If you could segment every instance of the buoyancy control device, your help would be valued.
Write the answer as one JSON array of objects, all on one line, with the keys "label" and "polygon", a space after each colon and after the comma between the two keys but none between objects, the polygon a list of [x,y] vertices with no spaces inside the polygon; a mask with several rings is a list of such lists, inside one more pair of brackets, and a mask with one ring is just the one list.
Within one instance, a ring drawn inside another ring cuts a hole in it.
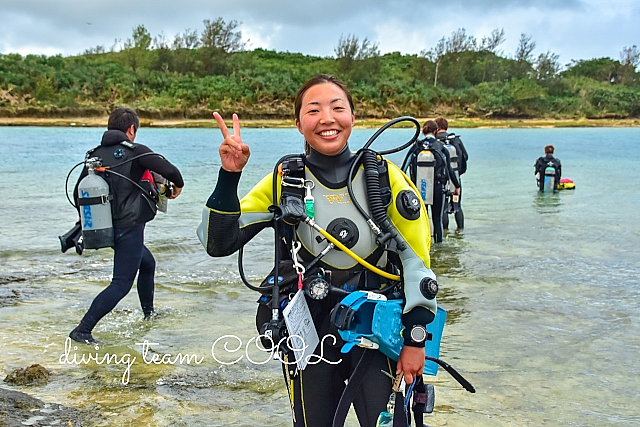
[{"label": "buoyancy control device", "polygon": [[107,181],[95,173],[95,168],[101,166],[100,160],[96,158],[90,158],[85,161],[88,172],[86,177],[81,180],[78,186],[78,202],[80,209],[83,244],[85,249],[96,249],[114,246],[114,234],[111,207],[111,197]]},{"label": "buoyancy control device", "polygon": [[[398,282],[402,279],[395,270],[391,272],[385,271],[359,257],[349,249],[349,242],[343,242],[340,238],[346,228],[341,227],[335,236],[320,227],[314,220],[313,200],[308,182],[305,178],[305,165],[302,155],[286,155],[278,161],[274,169],[273,191],[274,199],[269,211],[274,213],[275,241],[275,254],[274,267],[270,275],[271,282],[265,282],[259,287],[252,285],[244,275],[242,264],[243,248],[238,249],[238,264],[240,275],[246,286],[263,294],[259,301],[263,306],[261,312],[265,315],[267,306],[271,313],[270,319],[259,315],[256,320],[259,333],[273,337],[275,342],[287,333],[282,320],[281,311],[288,301],[283,301],[282,296],[288,297],[290,290],[288,281],[274,281],[272,277],[279,277],[283,269],[281,256],[288,257],[286,248],[281,246],[284,240],[291,241],[295,234],[294,228],[301,222],[306,223],[330,243],[312,260],[300,270],[301,275],[307,270],[307,276],[300,279],[303,288],[314,298],[319,294],[326,296],[326,292],[315,292],[311,284],[317,284],[320,277],[324,280],[320,283],[329,291],[344,295],[354,289],[331,285],[331,272],[320,269],[319,275],[313,267],[334,248],[344,252],[367,270],[393,282]],[[401,117],[386,124],[375,133],[357,154],[349,172],[349,177],[354,177],[360,165],[370,172],[366,174],[367,197],[374,195],[375,201],[368,200],[370,214],[363,209],[357,201],[351,183],[351,179],[347,179],[347,188],[351,202],[367,220],[368,227],[372,228],[379,245],[385,245],[388,240],[400,238],[386,215],[386,208],[391,201],[391,195],[386,170],[386,161],[377,157],[406,149],[417,140],[420,130],[420,125],[415,118]],[[403,120],[412,121],[416,126],[416,133],[410,141],[395,149],[376,153],[368,149],[372,142],[386,129]],[[401,241],[396,244],[402,251],[405,247],[406,242]],[[391,292],[396,286],[386,286],[385,291]],[[275,177],[282,176],[280,185]],[[276,197],[281,192],[281,198]]]},{"label": "buoyancy control device", "polygon": [[[403,300],[399,299],[388,300],[384,295],[368,291],[354,291],[344,298],[333,310],[331,319],[345,343],[341,350],[342,353],[347,353],[355,346],[377,349],[393,360],[397,361],[403,345],[403,331],[404,327],[401,322]],[[442,334],[446,318],[446,311],[438,306],[434,320],[427,325],[428,338],[425,342],[425,356],[438,359]],[[437,375],[438,366],[435,362],[426,361],[423,373],[429,375]]]},{"label": "buoyancy control device", "polygon": [[[266,348],[289,335],[282,313],[295,292],[295,284],[313,300],[322,300],[332,293],[345,296],[332,312],[332,323],[345,322],[339,332],[346,344],[341,350],[346,353],[355,346],[375,348],[396,361],[404,343],[402,317],[403,310],[408,306],[413,307],[420,298],[415,292],[402,299],[400,286],[403,279],[400,270],[385,271],[361,258],[349,249],[350,243],[341,239],[343,232],[331,233],[321,228],[314,219],[313,198],[305,176],[305,166],[303,156],[285,156],[277,162],[273,175],[273,204],[268,210],[274,214],[275,255],[274,269],[258,288],[247,280],[243,270],[243,247],[238,251],[238,264],[240,276],[247,287],[261,293],[256,325],[262,337],[267,337],[269,342],[262,341]],[[420,124],[412,117],[401,117],[390,122],[377,131],[357,154],[348,175],[347,186],[350,201],[362,215],[376,237],[376,244],[402,259],[401,252],[408,249],[407,243],[392,223],[386,209],[393,201],[386,162],[382,156],[404,150],[415,143],[420,133]],[[343,251],[368,271],[387,279],[387,285],[374,292],[348,289],[333,285],[330,272],[317,264],[332,249]],[[425,374],[435,375],[440,365],[471,393],[476,391],[454,368],[438,358],[440,342],[447,313],[435,304],[434,294],[428,299],[433,300],[434,319],[428,326],[428,336],[425,347]],[[374,152],[368,147],[385,129],[402,120],[407,120],[416,124],[416,133],[410,141],[400,147],[388,151]],[[310,261],[303,266],[297,256],[301,243],[296,240],[295,226],[306,223],[330,243]],[[366,369],[359,369],[366,354],[374,354],[369,350],[365,350],[341,398],[333,420],[333,426],[343,426],[351,402],[349,389],[358,389],[359,379],[366,374]],[[361,164],[365,171],[367,204],[366,209],[359,204],[352,182]],[[421,274],[417,264],[407,257],[408,261],[405,280],[414,280]],[[412,204],[417,218],[420,212],[420,200],[413,195],[418,207]],[[281,360],[287,360],[286,349],[278,345],[278,351],[285,353]],[[278,200],[278,174],[282,177],[280,186],[281,196]],[[314,289],[312,284],[320,282],[320,289]],[[297,372],[289,369],[288,376]]]},{"label": "buoyancy control device", "polygon": [[[92,154],[95,149],[88,152],[84,161],[77,164],[67,174],[65,185],[68,200],[71,205],[79,210],[80,216],[79,226],[81,227],[81,238],[75,237],[74,228],[63,236],[59,236],[63,253],[70,247],[72,240],[76,247],[76,253],[81,254],[83,249],[97,249],[114,246],[114,220],[113,215],[116,198],[107,181],[100,175],[106,172],[126,181],[139,190],[141,198],[148,204],[151,220],[158,209],[166,212],[166,198],[171,196],[173,190],[172,183],[157,173],[148,170],[139,182],[135,182],[125,174],[115,171],[114,168],[124,165],[144,156],[153,155],[165,158],[160,154],[149,152],[132,157],[116,165],[103,166],[102,159]],[[68,189],[69,179],[73,171],[82,164],[87,170],[87,175],[78,184],[77,205],[70,199]],[[126,144],[122,142],[125,147],[132,148],[132,143]]]}]

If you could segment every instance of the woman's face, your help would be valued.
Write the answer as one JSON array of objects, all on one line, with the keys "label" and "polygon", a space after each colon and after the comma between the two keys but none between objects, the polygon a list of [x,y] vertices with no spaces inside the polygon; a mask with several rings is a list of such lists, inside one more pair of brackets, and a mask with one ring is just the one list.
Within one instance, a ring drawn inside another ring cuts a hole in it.
[{"label": "woman's face", "polygon": [[303,95],[299,117],[296,121],[297,128],[312,148],[322,154],[330,156],[338,154],[346,145],[355,120],[355,115],[351,110],[347,96],[341,88],[333,83],[327,82],[310,87]]}]

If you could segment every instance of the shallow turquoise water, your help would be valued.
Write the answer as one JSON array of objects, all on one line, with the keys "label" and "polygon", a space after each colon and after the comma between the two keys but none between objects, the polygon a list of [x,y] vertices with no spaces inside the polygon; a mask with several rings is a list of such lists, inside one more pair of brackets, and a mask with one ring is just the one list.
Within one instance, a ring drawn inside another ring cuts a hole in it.
[{"label": "shallow turquoise water", "polygon": [[[604,426],[637,425],[640,421],[637,407],[640,343],[640,258],[639,191],[640,128],[604,129],[479,129],[460,132],[470,155],[469,172],[463,176],[463,204],[467,229],[455,233],[453,220],[443,243],[432,248],[432,263],[441,284],[440,303],[449,313],[440,356],[465,375],[479,392],[469,395],[442,370],[436,377],[436,411],[425,420],[431,425],[593,425]],[[61,254],[57,237],[75,223],[75,212],[65,198],[64,183],[68,170],[82,159],[85,151],[98,143],[102,128],[0,128],[0,157],[2,240],[0,247],[0,296],[6,305],[0,308],[0,377],[17,368],[39,363],[54,372],[48,385],[17,388],[46,400],[96,409],[95,425],[291,425],[288,404],[276,361],[260,365],[244,360],[225,367],[212,358],[211,345],[222,335],[235,334],[245,343],[254,336],[255,294],[241,285],[234,256],[217,260],[206,256],[195,235],[201,209],[217,180],[219,132],[213,129],[141,129],[137,140],[164,155],[181,168],[187,182],[182,195],[169,203],[168,215],[160,214],[147,228],[147,243],[158,261],[156,302],[165,315],[151,322],[143,322],[134,290],[96,328],[96,336],[108,343],[98,352],[136,356],[127,386],[122,384],[124,365],[60,364],[66,336],[84,313],[94,296],[108,283],[111,271],[111,250],[90,251],[79,257],[73,253]],[[295,129],[244,129],[242,138],[252,147],[251,168],[243,174],[240,192],[246,192],[284,154],[302,151],[302,138]],[[556,155],[563,161],[563,175],[576,181],[576,190],[550,195],[537,194],[532,166],[548,142],[556,145]],[[247,247],[245,269],[255,283],[270,269],[272,237],[264,232]],[[143,340],[153,343],[151,351],[161,355],[194,354],[202,363],[147,365],[141,355]],[[385,149],[409,140],[411,130],[390,130],[372,148]],[[355,130],[350,147],[358,148],[373,134],[373,130]],[[403,154],[389,156],[400,164]]]}]

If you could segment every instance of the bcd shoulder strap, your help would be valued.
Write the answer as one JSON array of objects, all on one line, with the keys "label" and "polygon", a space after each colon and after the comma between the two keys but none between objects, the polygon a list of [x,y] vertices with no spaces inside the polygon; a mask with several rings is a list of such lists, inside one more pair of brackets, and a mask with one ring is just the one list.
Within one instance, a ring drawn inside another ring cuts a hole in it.
[{"label": "bcd shoulder strap", "polygon": [[[138,144],[130,142],[130,141],[123,140],[118,144],[124,146],[132,150],[136,148]],[[91,157],[92,153],[98,149],[107,147],[108,146],[99,145],[87,151],[87,152],[85,156],[85,160]]]},{"label": "bcd shoulder strap", "polygon": [[[293,196],[298,197],[302,200],[305,195],[305,189],[304,185],[305,177],[305,165],[303,156],[293,156],[283,161],[279,169],[281,173],[281,200],[284,200],[288,196]],[[274,193],[274,198],[277,196]]]},{"label": "bcd shoulder strap", "polygon": [[124,146],[129,148],[133,150],[133,149],[138,145],[134,143],[129,141],[128,141],[125,140],[120,142],[120,145],[124,145]]}]

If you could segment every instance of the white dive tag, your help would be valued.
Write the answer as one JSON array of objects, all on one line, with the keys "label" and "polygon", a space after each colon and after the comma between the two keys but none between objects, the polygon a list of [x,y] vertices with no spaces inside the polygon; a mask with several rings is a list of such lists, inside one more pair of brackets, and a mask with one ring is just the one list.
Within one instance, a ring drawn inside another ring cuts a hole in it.
[{"label": "white dive tag", "polygon": [[283,310],[283,315],[289,334],[288,344],[293,349],[298,368],[302,370],[306,367],[308,360],[308,356],[313,353],[319,342],[319,338],[302,290],[299,290]]},{"label": "white dive tag", "polygon": [[388,300],[387,299],[385,295],[378,293],[377,293],[370,291],[366,291],[367,293],[367,300],[384,301]]}]

